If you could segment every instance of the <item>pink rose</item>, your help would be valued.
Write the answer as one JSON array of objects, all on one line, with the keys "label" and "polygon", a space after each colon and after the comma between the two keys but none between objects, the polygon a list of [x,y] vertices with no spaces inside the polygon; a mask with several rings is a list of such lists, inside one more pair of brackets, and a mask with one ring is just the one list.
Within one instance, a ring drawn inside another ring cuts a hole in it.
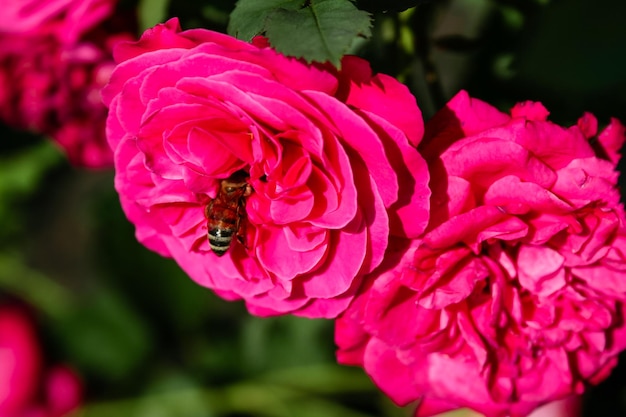
[{"label": "pink rose", "polygon": [[58,366],[45,370],[42,362],[41,353],[34,327],[29,318],[21,309],[5,306],[0,307],[0,416],[5,417],[64,417],[77,408],[81,400],[81,385],[75,373],[65,366]]},{"label": "pink rose", "polygon": [[[341,72],[325,66],[312,66],[276,53],[259,38],[254,45],[203,28],[181,32],[177,19],[146,31],[137,43],[122,44],[114,51],[119,63],[102,95],[110,108],[107,129],[109,143],[115,151],[116,185],[125,214],[135,224],[138,241],[162,255],[173,257],[194,280],[228,299],[244,299],[251,313],[264,316],[291,312],[307,317],[334,317],[346,308],[364,276],[382,262],[389,235],[416,236],[424,230],[428,215],[427,165],[415,150],[423,130],[415,100],[405,87],[387,75],[372,76],[368,63],[353,56],[344,59]],[[228,250],[220,240],[223,256],[217,256],[208,245],[206,213],[217,223],[224,215],[230,223],[220,223],[216,233],[233,233]],[[235,173],[238,177],[227,207],[220,185]]]},{"label": "pink rose", "polygon": [[[111,11],[115,2],[92,1],[78,2],[37,2],[38,8],[30,2],[13,0],[8,2],[11,12],[27,10],[33,14],[16,13],[15,19],[24,18],[27,24],[37,17],[38,25],[31,30],[17,33],[4,31],[4,26],[0,26],[0,119],[15,128],[26,129],[49,136],[64,149],[73,164],[94,168],[112,166],[112,154],[105,137],[106,108],[102,102],[100,91],[107,81],[113,68],[112,47],[116,41],[132,39],[132,35],[119,32],[111,32],[95,24],[102,24],[103,10]],[[19,20],[14,20],[11,27],[22,27]],[[62,10],[54,13],[53,7],[58,6]],[[50,19],[39,22],[45,17]]]},{"label": "pink rose", "polygon": [[21,34],[37,33],[42,34],[54,34],[58,40],[65,44],[73,44],[85,33],[91,30],[103,20],[111,15],[117,1],[113,0],[3,0],[2,7],[2,14],[0,14],[0,33]]},{"label": "pink rose", "polygon": [[596,137],[597,121],[588,113],[574,126],[566,129],[547,121],[548,111],[539,103],[525,102],[513,107],[510,116],[461,92],[426,125],[425,139],[419,148],[428,162],[432,180],[431,219],[424,235],[398,254],[400,267],[390,261],[337,322],[336,335],[339,362],[363,366],[372,379],[399,405],[419,399],[418,417],[467,406],[488,416],[525,416],[541,404],[582,393],[586,385],[596,383],[607,376],[625,345],[624,302],[626,298],[626,233],[615,168],[624,139],[624,127],[615,119]]}]

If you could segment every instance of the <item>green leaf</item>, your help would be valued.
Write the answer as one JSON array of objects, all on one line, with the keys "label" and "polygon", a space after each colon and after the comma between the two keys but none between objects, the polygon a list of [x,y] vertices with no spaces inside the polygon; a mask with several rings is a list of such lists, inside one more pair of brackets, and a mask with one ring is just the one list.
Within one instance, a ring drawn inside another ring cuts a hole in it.
[{"label": "green leaf", "polygon": [[296,9],[303,6],[305,0],[239,0],[235,8],[231,14],[227,30],[229,34],[245,41],[249,41],[255,36],[265,32],[266,28],[266,21],[269,14],[278,9]]},{"label": "green leaf", "polygon": [[258,34],[265,34],[274,48],[278,51],[286,55],[304,59],[308,62],[330,62],[339,67],[342,55],[347,53],[359,37],[369,37],[371,22],[369,14],[359,10],[348,0],[239,0],[229,22],[228,31],[231,35],[248,41]]},{"label": "green leaf", "polygon": [[312,0],[303,8],[297,10],[277,9],[268,18],[266,33],[272,46],[278,51],[287,55],[303,58],[308,62],[316,61],[321,62],[329,61],[339,68],[341,56],[347,53],[358,37],[370,37],[371,22],[369,14],[359,10],[349,0]]}]

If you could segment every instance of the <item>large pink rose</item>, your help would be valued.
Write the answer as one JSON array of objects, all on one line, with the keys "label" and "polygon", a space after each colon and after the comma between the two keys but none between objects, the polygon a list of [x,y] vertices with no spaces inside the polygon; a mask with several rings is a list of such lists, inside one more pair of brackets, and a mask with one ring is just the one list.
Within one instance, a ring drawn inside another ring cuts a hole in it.
[{"label": "large pink rose", "polygon": [[431,220],[424,235],[395,256],[402,257],[398,266],[390,261],[337,322],[336,335],[339,362],[363,366],[372,379],[399,405],[420,399],[417,415],[426,416],[461,407],[469,407],[488,416],[526,416],[539,405],[576,394],[607,376],[626,344],[624,305],[626,298],[626,233],[615,168],[624,139],[624,127],[615,119],[596,137],[597,121],[588,113],[575,126],[565,129],[546,120],[548,113],[540,103],[525,102],[513,107],[510,116],[461,92],[426,125],[425,139],[419,148],[429,163],[432,181]]},{"label": "large pink rose", "polygon": [[[50,136],[67,154],[71,162],[78,165],[96,168],[112,166],[112,153],[105,139],[106,108],[102,102],[100,91],[107,81],[113,68],[112,47],[116,41],[132,39],[132,35],[115,30],[111,32],[103,25],[104,11],[112,12],[115,1],[30,2],[11,0],[6,3],[11,12],[26,10],[32,13],[18,13],[6,28],[0,24],[0,118],[6,123],[16,128],[29,130]],[[5,31],[9,27],[22,27],[20,19],[24,19],[26,25],[34,19],[39,23],[28,31]],[[61,10],[53,13],[58,5]]]},{"label": "large pink rose", "polygon": [[4,305],[0,309],[0,416],[5,417],[63,417],[75,410],[81,401],[82,393],[81,385],[74,372],[64,366],[57,366],[47,369],[43,366],[40,348],[35,330],[28,316],[20,309]]},{"label": "large pink rose", "polygon": [[[429,195],[427,167],[415,148],[424,132],[416,102],[405,87],[387,75],[372,76],[368,63],[355,57],[345,58],[340,72],[325,66],[312,66],[276,53],[261,38],[253,45],[225,35],[201,29],[181,31],[176,18],[147,31],[137,43],[121,44],[115,53],[119,63],[102,95],[110,108],[107,129],[109,143],[115,151],[116,187],[127,216],[135,225],[137,238],[150,249],[174,258],[193,279],[228,299],[245,299],[250,312],[261,316],[291,312],[308,317],[334,317],[346,308],[364,276],[382,262],[389,235],[418,236],[427,224]],[[220,184],[237,172],[242,185],[226,217],[234,223],[229,229],[240,232],[223,255],[218,257],[208,245],[206,212],[219,220],[223,212],[208,207],[214,198],[223,203]]]}]

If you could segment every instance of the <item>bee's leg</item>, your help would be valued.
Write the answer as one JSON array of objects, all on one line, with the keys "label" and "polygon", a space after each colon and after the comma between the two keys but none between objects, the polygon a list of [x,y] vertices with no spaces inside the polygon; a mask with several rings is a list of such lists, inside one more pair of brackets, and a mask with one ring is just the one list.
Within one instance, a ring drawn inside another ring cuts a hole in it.
[{"label": "bee's leg", "polygon": [[245,242],[246,222],[241,220],[246,214],[245,208],[245,204],[240,204],[237,211],[236,234],[236,239],[243,245],[246,250],[249,249]]},{"label": "bee's leg", "polygon": [[210,244],[211,238],[209,234],[210,232],[210,225],[209,227],[214,200],[211,200],[207,206],[205,207],[204,214],[207,221],[206,225],[207,229],[207,238]]},{"label": "bee's leg", "polygon": [[211,200],[207,206],[205,208],[204,213],[206,218],[209,219],[210,217],[210,213],[212,213],[212,209],[214,201],[215,200]]}]

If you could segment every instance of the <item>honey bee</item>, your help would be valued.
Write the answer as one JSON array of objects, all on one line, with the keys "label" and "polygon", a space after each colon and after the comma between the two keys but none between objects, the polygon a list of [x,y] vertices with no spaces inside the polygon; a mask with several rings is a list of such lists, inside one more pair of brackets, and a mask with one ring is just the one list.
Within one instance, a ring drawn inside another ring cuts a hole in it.
[{"label": "honey bee", "polygon": [[245,230],[245,218],[246,214],[245,209],[246,198],[251,194],[253,189],[248,182],[248,174],[244,171],[237,171],[228,178],[221,181],[220,188],[216,197],[208,203],[205,209],[205,215],[207,219],[208,239],[211,250],[218,256],[222,256],[229,249],[234,235],[240,243],[245,244],[243,239]]}]

